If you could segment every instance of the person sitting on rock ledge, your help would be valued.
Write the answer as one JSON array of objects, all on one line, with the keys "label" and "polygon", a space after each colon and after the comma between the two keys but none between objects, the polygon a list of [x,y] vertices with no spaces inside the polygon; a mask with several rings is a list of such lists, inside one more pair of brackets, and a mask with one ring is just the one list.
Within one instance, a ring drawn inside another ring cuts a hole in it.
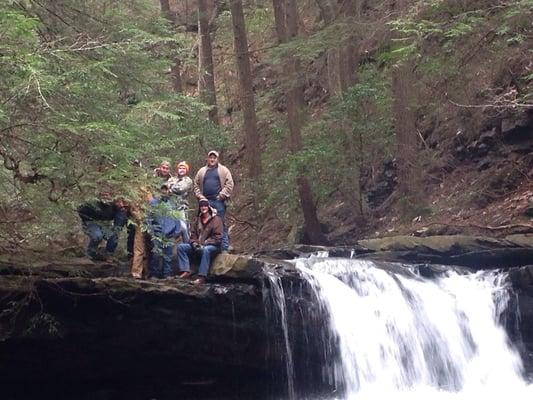
[{"label": "person sitting on rock ledge", "polygon": [[207,199],[210,206],[216,210],[223,223],[224,231],[221,246],[223,253],[230,250],[229,239],[229,233],[225,218],[227,203],[231,196],[234,188],[234,182],[230,170],[225,166],[219,163],[219,153],[212,149],[208,154],[206,165],[199,169],[194,180],[194,193],[198,200]]},{"label": "person sitting on rock ledge", "polygon": [[213,256],[220,252],[224,229],[222,219],[217,214],[216,210],[209,205],[209,201],[202,198],[199,202],[199,207],[198,218],[196,222],[192,227],[191,238],[189,243],[179,243],[177,250],[177,257],[178,267],[181,272],[178,278],[187,279],[191,277],[190,266],[190,258],[195,252],[200,258],[200,263],[197,278],[192,282],[195,284],[201,284],[205,283]]}]

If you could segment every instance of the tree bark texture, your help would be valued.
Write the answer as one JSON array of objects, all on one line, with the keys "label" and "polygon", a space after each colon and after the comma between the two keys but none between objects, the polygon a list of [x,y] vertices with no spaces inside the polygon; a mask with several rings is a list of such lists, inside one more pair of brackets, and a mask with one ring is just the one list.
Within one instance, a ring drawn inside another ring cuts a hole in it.
[{"label": "tree bark texture", "polygon": [[198,26],[200,39],[199,56],[198,81],[198,88],[200,97],[207,105],[211,106],[209,113],[209,118],[213,123],[218,124],[218,114],[216,97],[213,60],[211,39],[209,25],[209,18],[208,13],[207,0],[198,0]]},{"label": "tree bark texture", "polygon": [[[354,36],[350,36],[340,50],[339,63],[339,71],[341,92],[344,92],[357,82],[357,76],[356,71],[358,63],[359,53],[359,49],[357,44],[358,38]],[[343,14],[346,21],[351,22],[359,18],[360,14],[360,0],[344,0],[342,7]]]},{"label": "tree bark texture", "polygon": [[181,75],[181,60],[177,57],[175,57],[173,61],[173,65],[171,66],[171,70],[172,82],[173,88],[176,93],[182,93],[183,91],[183,83]]},{"label": "tree bark texture", "polygon": [[[398,187],[402,197],[406,200],[406,204],[417,204],[421,199],[421,184],[418,164],[417,147],[418,140],[416,130],[416,117],[413,104],[415,96],[413,90],[415,84],[415,80],[412,63],[408,60],[401,60],[395,68],[392,73],[393,113],[395,124],[396,143],[398,159]],[[398,0],[396,4],[396,8],[401,14],[408,8],[408,0]]]},{"label": "tree bark texture", "polygon": [[161,11],[164,17],[170,21],[174,22],[174,18],[171,11],[169,0],[160,0],[160,3]]},{"label": "tree bark texture", "polygon": [[[183,93],[183,85],[181,75],[181,61],[179,57],[175,56],[172,61],[173,63],[171,67],[171,75],[172,85],[175,92],[179,93]],[[161,11],[163,16],[175,26],[176,21],[175,16],[172,12],[170,5],[169,0],[160,0],[160,5]]]},{"label": "tree bark texture", "polygon": [[[295,153],[302,149],[301,126],[301,116],[303,105],[303,88],[298,78],[299,66],[299,62],[295,57],[288,55],[285,61],[285,69],[287,73],[294,81],[286,91],[287,108],[289,132],[289,148],[291,153]],[[306,234],[312,244],[325,244],[327,241],[321,230],[314,201],[310,184],[303,171],[299,171],[297,179],[297,187],[303,214]],[[273,7],[275,16],[276,30],[279,42],[284,43],[298,36],[298,14],[296,0],[273,0]]]},{"label": "tree bark texture", "polygon": [[392,76],[393,106],[393,111],[395,123],[396,143],[397,156],[398,160],[399,189],[404,198],[409,199],[409,203],[415,203],[419,200],[420,185],[417,164],[417,141],[415,121],[415,114],[413,108],[412,86],[414,81],[411,63],[406,63],[396,67]]},{"label": "tree bark texture", "polygon": [[244,15],[243,11],[242,0],[230,0],[230,8],[231,12],[234,36],[234,44],[239,76],[240,92],[243,114],[245,136],[246,150],[248,165],[248,174],[250,178],[257,178],[260,174],[261,170],[260,147],[260,137],[258,132],[253,85],[246,32]]},{"label": "tree bark texture", "polygon": [[[357,38],[351,35],[348,39],[326,53],[327,77],[329,90],[331,94],[337,96],[341,95],[350,87],[356,83],[356,69],[358,62],[358,48],[356,44]],[[337,22],[349,22],[357,17],[359,11],[359,3],[354,0],[345,0],[337,4],[329,0],[315,0],[320,10],[320,14],[326,26],[331,25]]]},{"label": "tree bark texture", "polygon": [[272,0],[275,22],[275,27],[278,40],[281,43],[285,43],[287,40],[287,35],[285,15],[285,7],[284,0]]}]

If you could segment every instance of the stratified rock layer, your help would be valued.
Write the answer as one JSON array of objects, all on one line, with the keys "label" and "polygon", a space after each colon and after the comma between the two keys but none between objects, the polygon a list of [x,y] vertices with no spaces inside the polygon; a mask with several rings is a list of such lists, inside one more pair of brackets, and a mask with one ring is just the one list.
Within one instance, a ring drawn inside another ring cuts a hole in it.
[{"label": "stratified rock layer", "polygon": [[[263,271],[276,269],[286,297],[288,325],[298,384],[323,381],[321,366],[329,361],[317,349],[336,338],[324,336],[324,316],[317,315],[309,287],[287,259],[303,256],[319,251],[327,251],[330,256],[371,258],[379,261],[377,266],[395,272],[405,271],[401,264],[388,264],[380,260],[416,263],[414,270],[428,278],[444,273],[448,267],[432,263],[463,265],[452,268],[468,270],[495,267],[508,269],[517,296],[507,326],[512,339],[518,343],[529,368],[533,363],[529,357],[533,350],[533,267],[527,265],[533,258],[532,236],[520,235],[502,240],[461,236],[446,236],[427,238],[401,237],[362,241],[355,247],[330,248],[306,246],[264,252],[259,256],[219,255],[214,262],[208,284],[200,286],[177,279],[140,281],[128,277],[127,265],[94,263],[79,259],[22,266],[0,262],[0,382],[6,399],[35,398],[104,399],[187,398],[194,399],[267,398],[285,395],[287,362],[284,333],[275,309],[266,306],[273,301],[270,281]],[[332,389],[325,384],[316,391],[328,391]]]}]

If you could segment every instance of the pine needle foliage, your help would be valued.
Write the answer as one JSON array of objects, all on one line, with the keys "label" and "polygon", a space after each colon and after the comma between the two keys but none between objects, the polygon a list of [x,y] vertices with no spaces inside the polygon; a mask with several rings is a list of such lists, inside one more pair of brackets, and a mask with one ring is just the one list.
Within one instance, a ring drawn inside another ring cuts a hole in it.
[{"label": "pine needle foliage", "polygon": [[168,75],[173,52],[179,51],[185,39],[171,30],[167,21],[161,18],[153,2],[145,0],[113,2],[67,0],[59,3],[52,1],[18,1],[0,0],[0,180],[2,209],[25,215],[31,215],[31,222],[16,224],[16,229],[3,235],[12,245],[16,231],[24,238],[53,236],[76,223],[74,210],[79,202],[96,196],[102,188],[112,188],[114,193],[129,197],[136,195],[133,189],[143,182],[149,183],[151,170],[137,171],[132,161],[139,158],[149,167],[157,164],[162,157],[198,162],[205,148],[214,144],[222,147],[227,140],[205,119],[206,107],[194,98],[173,92]]}]

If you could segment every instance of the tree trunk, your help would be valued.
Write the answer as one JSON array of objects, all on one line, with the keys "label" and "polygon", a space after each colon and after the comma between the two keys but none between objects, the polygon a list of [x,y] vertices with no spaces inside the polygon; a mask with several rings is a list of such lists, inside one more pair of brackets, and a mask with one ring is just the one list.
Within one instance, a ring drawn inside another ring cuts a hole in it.
[{"label": "tree trunk", "polygon": [[169,2],[169,0],[160,0],[160,4],[161,10],[162,13],[165,18],[172,22],[175,22],[171,10]]},{"label": "tree trunk", "polygon": [[[171,67],[171,75],[172,85],[175,92],[179,93],[183,93],[183,85],[181,77],[181,60],[177,56],[173,58],[173,63]],[[174,25],[176,24],[175,16],[172,12],[170,7],[169,0],[160,0],[160,4],[162,15]]]},{"label": "tree trunk", "polygon": [[198,26],[200,39],[199,56],[198,81],[198,88],[200,97],[207,105],[211,106],[209,113],[209,118],[213,123],[218,124],[218,113],[217,109],[213,62],[211,38],[210,34],[208,13],[207,0],[198,0]]},{"label": "tree trunk", "polygon": [[398,184],[399,189],[404,198],[409,199],[410,204],[420,200],[418,195],[419,189],[419,175],[417,167],[416,152],[417,142],[415,120],[415,114],[413,109],[412,86],[414,82],[411,63],[406,63],[395,67],[392,77],[393,107],[393,112],[395,123],[396,145],[398,164],[398,173],[399,177]]},{"label": "tree trunk", "polygon": [[285,43],[287,40],[286,17],[285,16],[285,7],[284,0],[272,0],[273,4],[273,8],[275,20],[275,27],[278,40],[281,43]]},{"label": "tree trunk", "polygon": [[175,56],[173,65],[171,66],[171,70],[172,82],[173,88],[176,93],[182,93],[183,91],[183,82],[181,76],[181,61],[177,56],[176,58]]},{"label": "tree trunk", "polygon": [[[357,80],[356,70],[358,63],[358,56],[359,50],[357,44],[357,38],[354,36],[350,36],[343,47],[340,50],[339,65],[340,87],[342,93],[355,84]],[[346,21],[353,22],[360,17],[359,0],[344,0],[343,5],[343,11]]]},{"label": "tree trunk", "polygon": [[248,174],[250,178],[257,178],[260,174],[261,170],[260,153],[260,139],[257,127],[257,122],[253,89],[253,84],[249,57],[248,52],[248,45],[245,26],[245,22],[241,0],[230,0],[230,7],[232,18],[234,37],[234,44],[240,83],[240,93],[242,104],[244,124],[244,128],[246,140],[246,149],[248,165]]},{"label": "tree trunk", "polygon": [[[342,48],[338,48],[334,47],[326,52],[326,58],[327,78],[329,93],[334,96],[340,95],[342,93],[341,78],[341,71],[340,69],[342,57]],[[324,22],[325,26],[331,25],[334,22],[337,15],[336,5],[332,4],[330,0],[315,0],[317,5],[319,8],[321,17]]]},{"label": "tree trunk", "polygon": [[[326,56],[327,74],[329,91],[333,95],[341,95],[350,87],[356,83],[356,70],[358,63],[358,54],[357,37],[351,36],[337,47],[327,51]],[[320,14],[326,26],[338,22],[340,17],[344,22],[353,23],[356,19],[360,17],[362,2],[361,0],[344,0],[338,2],[338,5],[328,0],[315,0],[320,10]]]},{"label": "tree trunk", "polygon": [[[417,205],[421,200],[421,192],[420,171],[418,166],[417,147],[418,140],[416,130],[416,116],[414,110],[414,97],[413,88],[415,84],[415,80],[412,63],[408,60],[403,60],[393,69],[392,76],[393,110],[393,114],[395,122],[396,145],[398,164],[398,188],[406,204],[413,205]],[[407,9],[409,3],[405,0],[398,0],[396,4],[397,9],[402,13]]]},{"label": "tree trunk", "polygon": [[[299,67],[299,63],[297,59],[289,55],[285,61],[285,69],[287,73],[294,81],[292,85],[287,89],[286,94],[289,134],[289,148],[292,153],[295,153],[302,149],[301,126],[301,114],[303,103],[303,88],[298,78]],[[318,219],[310,185],[303,171],[299,171],[297,179],[297,184],[299,197],[304,219],[305,230],[309,239],[312,244],[325,244],[327,241],[321,230],[320,223]],[[298,16],[296,2],[295,0],[287,0],[284,4],[282,0],[273,0],[276,28],[279,42],[283,43],[296,37],[298,33]]]}]

